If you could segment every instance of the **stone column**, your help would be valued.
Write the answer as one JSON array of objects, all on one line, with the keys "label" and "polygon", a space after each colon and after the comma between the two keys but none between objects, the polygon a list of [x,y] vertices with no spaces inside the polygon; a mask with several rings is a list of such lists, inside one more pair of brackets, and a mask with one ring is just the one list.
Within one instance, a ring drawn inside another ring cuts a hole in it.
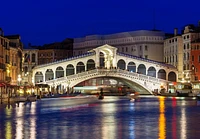
[{"label": "stone column", "polygon": [[114,49],[113,52],[112,61],[112,65],[113,67],[117,67],[117,56],[116,55],[117,49]]},{"label": "stone column", "polygon": [[109,63],[108,57],[105,53],[104,56],[105,61],[104,59],[104,61],[105,65],[104,63],[106,69],[107,67],[108,69],[108,61]]},{"label": "stone column", "polygon": [[95,50],[96,54],[95,61],[95,65],[96,67],[100,67],[100,51],[97,49]]}]

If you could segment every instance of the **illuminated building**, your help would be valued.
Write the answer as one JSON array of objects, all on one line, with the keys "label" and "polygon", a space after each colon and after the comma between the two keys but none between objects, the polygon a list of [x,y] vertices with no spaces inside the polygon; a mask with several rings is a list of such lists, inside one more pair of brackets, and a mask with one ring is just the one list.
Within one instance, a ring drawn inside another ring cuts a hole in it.
[{"label": "illuminated building", "polygon": [[199,73],[200,69],[200,64],[199,66],[200,60],[200,39],[196,39],[198,40],[193,41],[191,47],[191,56],[190,60],[191,66],[192,80],[195,81],[199,81],[200,79],[200,71]]},{"label": "illuminated building", "polygon": [[191,24],[186,26],[185,26],[180,35],[178,35],[177,30],[178,29],[175,29],[174,34],[175,35],[171,37],[166,39],[164,43],[164,55],[165,61],[166,63],[174,65],[176,67],[177,67],[179,73],[178,76],[178,81],[185,82],[189,82],[194,80],[192,70],[191,57],[192,59],[192,53],[194,54],[194,52],[192,52],[192,42],[193,42],[199,38],[200,38],[200,34],[199,36],[200,30],[200,24],[197,26]]},{"label": "illuminated building", "polygon": [[[111,45],[117,48],[119,52],[131,55],[137,56],[142,58],[149,59],[161,62],[163,62],[163,45],[165,36],[165,32],[155,30],[151,31],[147,30],[137,30],[139,31],[134,31],[117,33],[113,34],[105,35],[92,35],[86,36],[82,38],[76,38],[75,37],[73,46],[74,50],[74,56],[80,55],[86,53],[90,50],[98,47],[105,44]],[[155,49],[157,53],[156,54],[155,56]]]},{"label": "illuminated building", "polygon": [[4,33],[2,29],[0,29],[0,91],[2,95],[10,93],[11,96],[14,93],[16,93],[17,86],[17,82],[18,74],[20,74],[21,68],[21,59],[23,46],[21,42],[20,37],[19,35],[14,35],[4,36]]}]

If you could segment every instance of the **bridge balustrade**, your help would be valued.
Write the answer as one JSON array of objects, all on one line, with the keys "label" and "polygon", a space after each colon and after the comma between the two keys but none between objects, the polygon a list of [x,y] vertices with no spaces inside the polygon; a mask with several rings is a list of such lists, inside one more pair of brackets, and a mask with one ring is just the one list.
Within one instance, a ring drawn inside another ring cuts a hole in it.
[{"label": "bridge balustrade", "polygon": [[[166,80],[156,78],[154,77],[149,76],[128,71],[119,69],[96,69],[88,71],[87,71],[72,75],[66,76],[67,77],[62,77],[52,80],[55,81],[71,80],[74,79],[72,80],[77,80],[79,78],[84,77],[88,75],[103,75],[108,76],[110,75],[115,76],[119,76],[119,75],[131,78],[135,78],[136,79],[145,81],[154,82],[156,83],[165,81]],[[53,81],[51,80],[47,81],[46,82],[46,83],[51,82]]]},{"label": "bridge balustrade", "polygon": [[126,79],[131,80],[140,84],[141,86],[142,84],[147,87],[145,88],[151,87],[148,85],[153,84],[157,86],[160,86],[161,82],[163,83],[167,83],[167,81],[162,79],[160,79],[153,77],[128,71],[127,70],[115,69],[96,69],[88,71],[87,71],[72,75],[66,76],[67,77],[62,77],[52,80],[51,80],[44,82],[50,85],[58,85],[63,83],[66,84],[71,87],[75,86],[78,83],[88,79],[91,79],[91,77],[101,77],[105,76],[118,77],[122,77]]}]

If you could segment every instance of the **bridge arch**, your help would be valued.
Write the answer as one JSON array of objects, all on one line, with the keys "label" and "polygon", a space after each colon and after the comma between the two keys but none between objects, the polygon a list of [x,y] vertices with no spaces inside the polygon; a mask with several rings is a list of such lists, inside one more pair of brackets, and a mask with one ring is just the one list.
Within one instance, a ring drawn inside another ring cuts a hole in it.
[{"label": "bridge arch", "polygon": [[165,80],[166,80],[166,71],[164,69],[160,69],[158,72],[158,78]]},{"label": "bridge arch", "polygon": [[85,66],[83,62],[78,62],[76,66],[76,74],[80,73],[85,71]]},{"label": "bridge arch", "polygon": [[147,72],[147,76],[156,77],[156,69],[152,66],[150,67],[149,67]]},{"label": "bridge arch", "polygon": [[136,72],[136,64],[133,62],[129,62],[127,66],[127,70],[132,72]]},{"label": "bridge arch", "polygon": [[120,59],[117,63],[117,68],[124,70],[126,69],[126,62],[122,59]]},{"label": "bridge arch", "polygon": [[87,62],[87,71],[90,70],[95,69],[95,61],[93,59],[89,59]]},{"label": "bridge arch", "polygon": [[143,74],[146,75],[146,68],[144,64],[141,64],[138,66],[138,70],[137,70],[139,74]]},{"label": "bridge arch", "polygon": [[74,66],[72,64],[68,64],[66,68],[66,76],[72,75],[76,72],[74,72],[75,70]]},{"label": "bridge arch", "polygon": [[63,67],[60,66],[56,68],[56,78],[64,77],[64,71]]},{"label": "bridge arch", "polygon": [[52,69],[47,69],[45,73],[45,81],[46,81],[54,79],[54,73]]},{"label": "bridge arch", "polygon": [[125,77],[117,76],[119,77],[114,76],[100,75],[101,76],[92,77],[94,76],[89,76],[86,78],[82,78],[75,82],[70,85],[72,87],[73,87],[87,80],[88,80],[101,77],[102,79],[102,77],[113,78],[117,78],[123,80],[125,82],[133,83],[132,84],[133,86],[130,85],[130,88],[140,93],[141,94],[152,94],[152,90],[149,89],[144,86],[146,85],[142,83],[137,81],[137,80],[128,79]]},{"label": "bridge arch", "polygon": [[44,74],[43,76],[42,72],[36,72],[35,77],[35,83],[43,82]]},{"label": "bridge arch", "polygon": [[99,66],[101,67],[105,67],[105,54],[106,56],[105,52],[99,52],[99,62],[100,60]]}]

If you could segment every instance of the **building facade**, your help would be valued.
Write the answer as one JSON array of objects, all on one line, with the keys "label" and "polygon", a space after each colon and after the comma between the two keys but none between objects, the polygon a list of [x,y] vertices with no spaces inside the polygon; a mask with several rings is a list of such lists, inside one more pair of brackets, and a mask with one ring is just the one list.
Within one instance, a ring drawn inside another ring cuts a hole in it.
[{"label": "building facade", "polygon": [[38,65],[45,64],[46,64],[57,61],[68,58],[73,56],[73,39],[72,39],[67,38],[67,39],[63,40],[65,41],[59,42],[48,44],[46,44],[42,46],[30,46],[33,48],[38,49]]},{"label": "building facade", "polygon": [[32,69],[36,66],[38,65],[38,49],[23,49],[23,57],[22,64],[23,62],[22,69],[22,74],[21,72],[22,80],[22,84],[29,86],[33,85],[32,84]]},{"label": "building facade", "polygon": [[193,43],[192,41],[191,48],[191,56],[190,60],[191,66],[192,80],[197,81],[199,81],[200,79],[200,71],[199,73],[200,69],[200,39],[195,40]]},{"label": "building facade", "polygon": [[[74,39],[74,43],[73,45],[74,51],[73,55],[75,56],[80,55],[84,53],[86,53],[90,50],[102,45],[106,44],[111,45],[117,48],[118,48],[118,52],[119,52],[132,55],[139,56],[139,57],[153,60],[157,61],[162,62],[164,61],[163,56],[163,52],[165,33],[160,31],[139,30],[139,31],[124,32],[120,33],[105,35],[94,35],[86,36],[82,38],[76,38]],[[156,53],[155,55],[155,51],[159,53]]]},{"label": "building facade", "polygon": [[[8,39],[4,37],[4,33],[2,29],[0,29],[0,78],[1,86],[5,85],[2,83],[6,83],[6,78],[8,74],[7,71],[8,66],[9,68],[8,61],[8,53],[9,55],[8,50],[8,46],[9,42],[8,44],[9,40]],[[1,91],[2,93],[2,90]]]},{"label": "building facade", "polygon": [[18,85],[18,78],[22,70],[22,56],[23,44],[22,44],[20,35],[8,35],[10,36],[5,36],[8,40],[9,38],[9,56],[10,70],[9,68],[11,80],[10,84],[13,85]]},{"label": "building facade", "polygon": [[38,63],[39,65],[51,63],[57,61],[68,58],[69,57],[71,57],[72,51],[65,50],[65,51],[61,49],[42,49],[44,50],[39,50],[38,53]]},{"label": "building facade", "polygon": [[173,37],[168,37],[170,38],[165,39],[164,44],[164,62],[165,62],[174,66],[178,69],[178,77],[180,81],[183,77],[183,41],[182,36],[178,34],[178,31],[175,27],[174,32],[174,33]]},{"label": "building facade", "polygon": [[[193,42],[200,37],[199,32],[200,32],[199,28],[200,26],[189,25],[185,26],[180,35],[178,35],[177,30],[176,28],[174,31],[174,36],[173,36],[169,38],[165,39],[164,46],[164,58],[166,63],[174,65],[178,70],[178,81],[183,82],[188,82],[193,81],[195,80],[192,70],[192,66],[193,64],[191,63],[192,55],[192,47],[191,49],[192,42]],[[197,53],[193,52],[193,55]]]},{"label": "building facade", "polygon": [[21,36],[17,35],[4,36],[4,33],[2,29],[0,29],[0,86],[1,102],[2,104],[2,97],[5,97],[12,96],[12,94],[16,94],[18,83],[18,75],[20,74],[22,62],[21,63],[22,57],[22,53],[23,46],[21,42],[20,37]]}]

